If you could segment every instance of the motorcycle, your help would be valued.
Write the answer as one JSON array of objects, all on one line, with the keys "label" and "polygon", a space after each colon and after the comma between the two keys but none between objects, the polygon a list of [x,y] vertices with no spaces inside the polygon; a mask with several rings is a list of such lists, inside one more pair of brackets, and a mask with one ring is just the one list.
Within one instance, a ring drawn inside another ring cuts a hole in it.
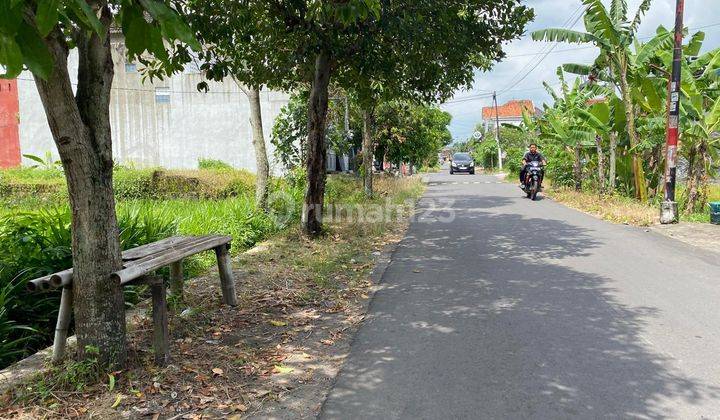
[{"label": "motorcycle", "polygon": [[527,164],[525,170],[525,179],[523,191],[526,193],[527,197],[534,201],[537,199],[537,194],[541,191],[543,176],[543,165],[539,162],[534,161]]}]

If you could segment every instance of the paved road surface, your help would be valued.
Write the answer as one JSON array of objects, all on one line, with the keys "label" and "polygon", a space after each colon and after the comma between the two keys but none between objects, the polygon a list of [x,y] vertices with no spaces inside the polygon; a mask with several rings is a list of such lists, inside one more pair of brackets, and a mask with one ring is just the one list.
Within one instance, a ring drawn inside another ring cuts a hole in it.
[{"label": "paved road surface", "polygon": [[[420,214],[396,252],[370,308],[370,315],[353,342],[351,353],[321,413],[322,418],[443,419],[468,418],[488,419],[641,418],[720,418],[720,268],[718,256],[645,230],[606,223],[548,200],[529,202],[516,186],[500,183],[492,176],[449,175],[436,174],[419,206]],[[449,210],[455,211],[455,219],[448,223]]]}]

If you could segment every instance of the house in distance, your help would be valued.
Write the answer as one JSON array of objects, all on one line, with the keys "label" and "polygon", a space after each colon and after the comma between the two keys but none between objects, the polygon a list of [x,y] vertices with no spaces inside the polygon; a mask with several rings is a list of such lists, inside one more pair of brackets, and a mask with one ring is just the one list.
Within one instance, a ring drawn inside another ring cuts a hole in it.
[{"label": "house in distance", "polygon": [[482,108],[482,115],[484,127],[486,131],[495,130],[496,121],[499,121],[500,127],[504,124],[511,124],[517,126],[521,125],[523,112],[525,110],[532,115],[537,115],[543,111],[535,107],[531,100],[510,100],[510,101],[498,107],[497,113],[498,117],[496,120],[495,106],[485,107]]}]

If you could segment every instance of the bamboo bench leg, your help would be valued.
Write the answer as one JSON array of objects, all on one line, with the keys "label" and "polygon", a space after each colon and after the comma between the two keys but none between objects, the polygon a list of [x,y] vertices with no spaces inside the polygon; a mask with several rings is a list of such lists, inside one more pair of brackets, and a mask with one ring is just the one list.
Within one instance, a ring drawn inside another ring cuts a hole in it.
[{"label": "bamboo bench leg", "polygon": [[65,287],[62,289],[60,305],[53,342],[52,361],[54,363],[60,362],[65,357],[67,341],[67,337],[72,314],[73,296],[73,291],[71,287]]},{"label": "bamboo bench leg", "polygon": [[166,289],[162,277],[154,277],[149,280],[151,285],[153,306],[153,323],[154,327],[153,340],[153,344],[155,356],[155,363],[159,366],[164,366],[168,364],[170,359],[169,348],[169,338],[168,319],[166,299]]},{"label": "bamboo bench leg", "polygon": [[183,262],[182,260],[177,262],[170,265],[170,292],[177,302],[182,302],[184,294]]},{"label": "bamboo bench leg", "polygon": [[224,245],[214,249],[217,257],[218,266],[224,303],[230,306],[237,306],[237,300],[234,277],[233,278],[231,259],[228,250],[229,245]]}]

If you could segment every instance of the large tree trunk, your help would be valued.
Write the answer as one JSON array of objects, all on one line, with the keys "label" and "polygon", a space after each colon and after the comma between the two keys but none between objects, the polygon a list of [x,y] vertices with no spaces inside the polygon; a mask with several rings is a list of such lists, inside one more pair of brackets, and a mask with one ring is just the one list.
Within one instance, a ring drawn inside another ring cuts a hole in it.
[{"label": "large tree trunk", "polygon": [[574,162],[573,169],[575,181],[575,190],[579,192],[582,190],[582,174],[581,151],[581,146],[578,142],[574,148]]},{"label": "large tree trunk", "polygon": [[[630,94],[630,90],[627,79],[627,69],[625,63],[621,63],[620,70],[621,94],[625,106],[626,122],[631,148],[634,149],[638,146],[639,142],[635,125],[635,117],[634,106]],[[647,188],[642,159],[637,150],[632,150],[632,162],[634,179],[634,183],[636,191],[636,197],[642,202],[647,202]]]},{"label": "large tree trunk", "polygon": [[323,50],[319,52],[316,58],[314,79],[312,84],[308,107],[307,178],[308,183],[304,201],[302,216],[302,226],[304,233],[310,236],[318,236],[322,231],[322,222],[326,176],[326,147],[325,140],[326,122],[328,107],[328,88],[330,79],[331,67],[329,52]]},{"label": "large tree trunk", "polygon": [[373,174],[374,146],[372,129],[373,131],[373,112],[371,108],[363,108],[363,134],[362,144],[363,156],[364,178],[364,190],[367,197],[370,198],[373,196]]},{"label": "large tree trunk", "polygon": [[616,164],[617,160],[616,156],[617,146],[617,133],[611,131],[610,136],[610,144],[609,165],[608,188],[608,192],[612,194],[615,190],[616,184],[616,171],[617,169]]},{"label": "large tree trunk", "polygon": [[598,161],[598,181],[599,185],[598,186],[600,192],[603,193],[605,192],[605,164],[603,151],[602,146],[602,137],[596,134],[596,146]]},{"label": "large tree trunk", "polygon": [[253,134],[252,140],[255,154],[257,170],[256,187],[256,202],[258,207],[267,212],[269,170],[269,164],[263,130],[262,123],[262,116],[260,100],[260,89],[248,89],[241,87],[248,97],[250,108],[250,118]]},{"label": "large tree trunk", "polygon": [[[119,236],[112,183],[113,165],[109,111],[110,91],[114,73],[110,47],[110,34],[106,31],[104,42],[96,35],[80,31],[76,41],[79,54],[79,64],[77,93],[74,98],[67,66],[68,49],[62,33],[56,29],[45,40],[55,62],[52,74],[47,81],[36,77],[36,82],[51,131],[59,152],[67,182],[72,216],[72,248],[74,272],[73,287],[75,323],[79,350],[82,357],[91,348],[98,351],[99,361],[104,365],[122,366],[126,361],[124,299],[120,281],[111,281],[108,274],[121,268]],[[102,21],[109,28],[111,17],[109,9],[103,6]]]}]

